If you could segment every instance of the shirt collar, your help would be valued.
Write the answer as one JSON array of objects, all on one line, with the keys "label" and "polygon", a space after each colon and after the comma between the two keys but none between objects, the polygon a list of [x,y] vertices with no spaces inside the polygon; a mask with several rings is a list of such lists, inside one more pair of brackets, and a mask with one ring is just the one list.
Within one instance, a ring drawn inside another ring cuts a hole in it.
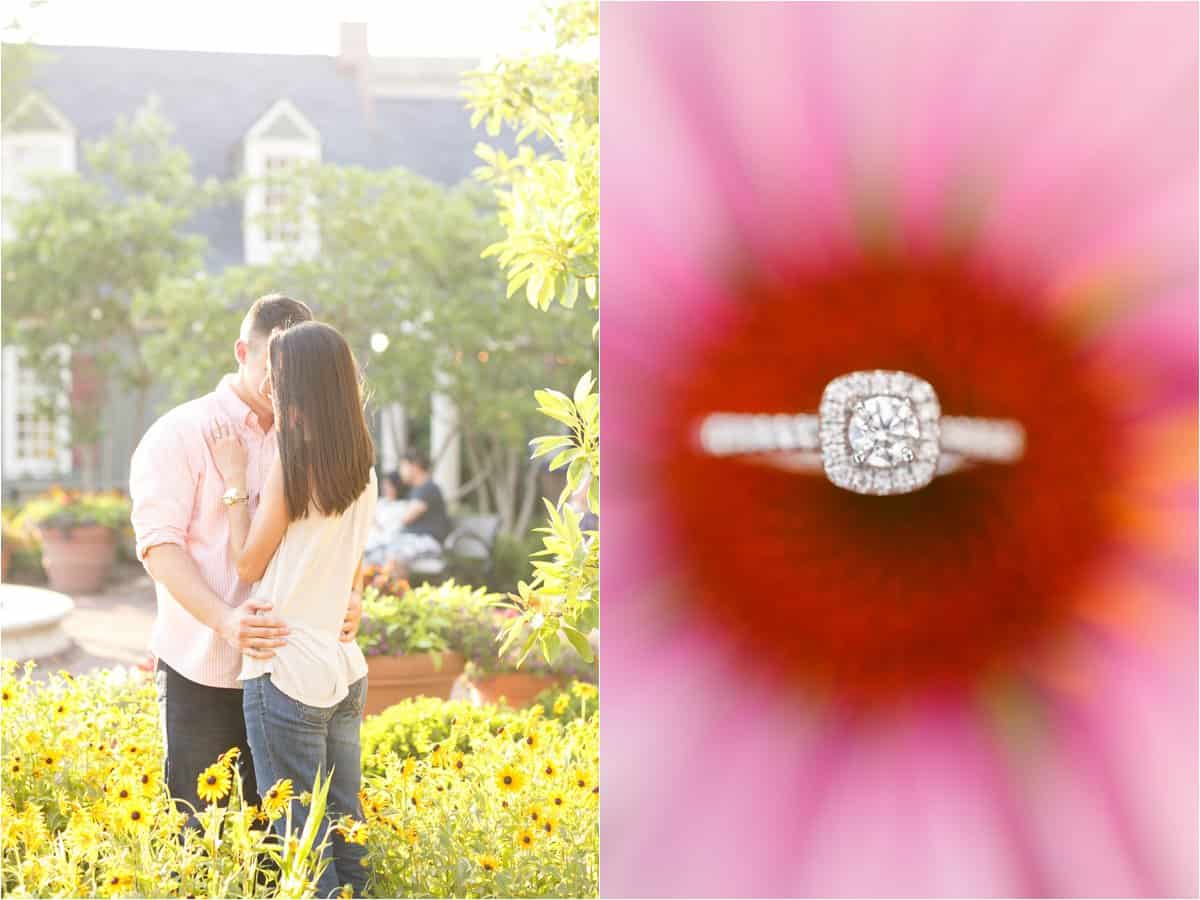
[{"label": "shirt collar", "polygon": [[222,377],[215,391],[217,401],[223,412],[233,421],[261,430],[258,420],[257,415],[250,406],[241,399],[233,389],[232,385],[235,379],[234,374],[227,374]]}]

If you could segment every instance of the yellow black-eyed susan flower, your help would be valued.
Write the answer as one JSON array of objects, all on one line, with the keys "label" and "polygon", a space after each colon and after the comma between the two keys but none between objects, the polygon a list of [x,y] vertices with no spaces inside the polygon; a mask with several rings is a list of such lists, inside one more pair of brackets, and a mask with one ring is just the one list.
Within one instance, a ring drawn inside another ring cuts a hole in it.
[{"label": "yellow black-eyed susan flower", "polygon": [[548,836],[552,836],[558,829],[558,820],[548,816],[543,818],[539,826],[542,831]]},{"label": "yellow black-eyed susan flower", "polygon": [[368,837],[368,830],[365,822],[355,821],[344,831],[344,836],[347,842],[360,845],[365,845]]},{"label": "yellow black-eyed susan flower", "polygon": [[227,767],[219,762],[208,767],[199,775],[197,786],[197,793],[200,799],[210,803],[220,800],[228,794],[231,786],[231,773]]},{"label": "yellow black-eyed susan flower", "polygon": [[133,886],[134,874],[131,869],[124,867],[107,872],[101,883],[101,896],[106,897],[112,897],[129,890]]},{"label": "yellow black-eyed susan flower", "polygon": [[499,867],[499,862],[497,858],[487,854],[477,857],[477,862],[484,871],[490,873],[496,871]]},{"label": "yellow black-eyed susan flower", "polygon": [[285,812],[293,796],[293,782],[289,779],[280,779],[269,788],[262,799],[263,811],[272,819],[277,818]]},{"label": "yellow black-eyed susan flower", "polygon": [[526,781],[526,777],[522,772],[511,765],[507,765],[495,774],[495,782],[497,786],[501,791],[512,792],[517,792],[523,787]]},{"label": "yellow black-eyed susan flower", "polygon": [[591,787],[591,782],[589,773],[585,770],[581,769],[576,769],[572,774],[571,782],[577,789],[586,790]]},{"label": "yellow black-eyed susan flower", "polygon": [[146,805],[140,800],[131,801],[125,808],[121,820],[127,829],[136,830],[148,829],[150,823],[150,819]]},{"label": "yellow black-eyed susan flower", "polygon": [[566,798],[560,793],[555,793],[551,798],[550,802],[555,807],[560,809],[566,806]]},{"label": "yellow black-eyed susan flower", "polygon": [[533,850],[535,839],[533,832],[528,829],[523,829],[516,835],[516,842],[519,849],[526,850]]},{"label": "yellow black-eyed susan flower", "polygon": [[552,778],[557,774],[558,770],[556,766],[551,762],[547,761],[542,768],[542,772],[547,778]]},{"label": "yellow black-eyed susan flower", "polygon": [[593,684],[582,682],[574,682],[570,687],[571,692],[581,699],[595,699],[598,693],[597,687]]},{"label": "yellow black-eyed susan flower", "polygon": [[529,807],[527,811],[527,815],[532,822],[538,823],[545,817],[542,808],[538,805],[534,804]]}]

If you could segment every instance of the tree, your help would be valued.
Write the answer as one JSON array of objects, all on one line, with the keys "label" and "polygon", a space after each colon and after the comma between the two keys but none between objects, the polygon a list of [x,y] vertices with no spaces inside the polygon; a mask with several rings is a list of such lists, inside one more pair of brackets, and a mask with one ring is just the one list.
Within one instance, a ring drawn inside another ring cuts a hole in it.
[{"label": "tree", "polygon": [[[161,323],[162,330],[145,344],[152,367],[165,374],[181,397],[207,389],[228,366],[231,320],[256,296],[271,289],[290,293],[309,302],[317,315],[343,332],[366,369],[372,398],[376,404],[403,403],[411,410],[420,410],[436,388],[455,402],[471,474],[456,500],[474,495],[480,508],[498,513],[503,531],[524,536],[536,509],[538,464],[522,454],[540,419],[526,400],[533,386],[548,381],[566,386],[571,368],[588,364],[593,351],[586,338],[591,323],[583,310],[560,309],[534,323],[504,299],[501,274],[479,253],[500,234],[491,192],[471,182],[450,189],[399,168],[380,171],[327,164],[302,167],[284,176],[284,194],[294,199],[283,217],[310,215],[320,242],[317,253],[305,252],[302,241],[267,265],[232,267],[213,279],[183,278],[163,283],[143,311]],[[371,348],[376,333],[389,338],[382,353]],[[204,353],[178,354],[179,346],[204,346]]]},{"label": "tree", "polygon": [[[545,313],[556,304],[573,309],[583,291],[593,315],[593,338],[598,339],[599,211],[599,121],[598,4],[592,0],[570,1],[544,9],[540,25],[553,39],[554,50],[500,61],[490,70],[472,74],[470,92],[474,125],[484,122],[494,137],[506,126],[517,131],[518,150],[513,157],[483,143],[476,151],[484,163],[475,174],[496,189],[506,236],[485,250],[485,256],[495,255],[508,280],[508,297],[522,289],[529,304]],[[567,467],[567,484],[556,504],[547,503],[550,524],[542,530],[545,547],[535,555],[533,580],[505,603],[519,613],[509,624],[502,649],[523,638],[522,659],[538,645],[547,660],[553,659],[566,639],[586,660],[592,657],[586,637],[599,623],[599,531],[581,532],[579,513],[566,501],[588,479],[587,508],[599,515],[599,399],[590,370],[581,377],[570,395],[553,389],[535,392],[539,410],[567,431],[535,439],[533,457],[551,455],[550,468]]]},{"label": "tree", "polygon": [[[156,377],[141,352],[146,323],[140,320],[138,298],[168,279],[201,271],[207,240],[182,230],[195,213],[222,196],[217,182],[196,183],[188,154],[171,143],[172,126],[159,114],[157,101],[153,98],[130,119],[122,117],[111,136],[83,147],[89,177],[59,173],[33,177],[34,194],[12,213],[13,237],[2,244],[5,297],[4,340],[22,348],[24,361],[55,397],[68,392],[61,348],[87,358],[100,384],[114,383],[137,397],[139,431],[144,425],[147,394]],[[72,435],[83,446],[99,438],[100,396],[71,406]]]},{"label": "tree", "polygon": [[[28,91],[35,67],[50,55],[33,44],[20,19],[16,18],[7,23],[0,32],[12,38],[20,38],[19,42],[11,39],[5,41],[0,58],[0,118],[6,117],[20,102]],[[30,10],[45,5],[45,0],[34,0],[29,5]]]}]

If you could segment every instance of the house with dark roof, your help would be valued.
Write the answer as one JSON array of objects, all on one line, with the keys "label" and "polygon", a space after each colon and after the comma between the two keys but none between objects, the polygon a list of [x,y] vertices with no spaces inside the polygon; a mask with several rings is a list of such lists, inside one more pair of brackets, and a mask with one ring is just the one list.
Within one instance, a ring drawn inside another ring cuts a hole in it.
[{"label": "house with dark roof", "polygon": [[[367,29],[364,23],[342,23],[338,56],[262,54],[45,45],[49,58],[35,69],[29,94],[5,118],[0,131],[5,209],[28,196],[28,176],[35,172],[62,171],[87,175],[79,145],[109,135],[120,116],[130,116],[154,94],[175,130],[174,141],[190,153],[196,178],[258,177],[302,159],[380,169],[402,167],[448,186],[468,177],[476,162],[472,149],[482,136],[472,128],[461,93],[462,74],[478,66],[476,59],[375,59],[367,53]],[[50,483],[71,484],[80,482],[80,448],[73,446],[66,416],[48,418],[37,411],[40,387],[21,366],[18,348],[3,350],[3,470],[6,490],[28,491]],[[296,234],[273,233],[257,223],[257,214],[272,204],[272,195],[260,186],[250,189],[242,201],[202,212],[188,229],[208,238],[207,271],[216,274],[230,265],[265,263],[280,242],[296,239]],[[120,397],[110,400],[93,480],[101,487],[126,487],[129,457],[139,438],[129,403]],[[458,479],[458,451],[453,438],[453,409],[435,405],[431,444],[435,457],[446,442],[435,478],[451,492]],[[380,427],[382,465],[393,463],[397,450],[390,438],[396,428]],[[160,397],[152,411],[161,414],[165,406]]]}]

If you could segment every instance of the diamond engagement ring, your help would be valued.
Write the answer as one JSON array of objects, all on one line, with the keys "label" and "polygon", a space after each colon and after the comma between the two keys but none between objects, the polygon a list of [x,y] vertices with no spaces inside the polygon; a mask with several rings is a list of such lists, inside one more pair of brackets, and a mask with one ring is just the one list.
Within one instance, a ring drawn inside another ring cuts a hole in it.
[{"label": "diamond engagement ring", "polygon": [[824,389],[818,414],[765,414],[711,413],[701,422],[697,436],[702,451],[717,456],[750,455],[770,464],[800,471],[822,471],[834,485],[861,494],[890,495],[912,492],[929,484],[936,475],[947,474],[979,462],[1014,463],[1022,457],[1025,444],[1024,428],[1014,420],[942,416],[939,401],[930,383],[901,371],[854,372],[833,379]]}]

